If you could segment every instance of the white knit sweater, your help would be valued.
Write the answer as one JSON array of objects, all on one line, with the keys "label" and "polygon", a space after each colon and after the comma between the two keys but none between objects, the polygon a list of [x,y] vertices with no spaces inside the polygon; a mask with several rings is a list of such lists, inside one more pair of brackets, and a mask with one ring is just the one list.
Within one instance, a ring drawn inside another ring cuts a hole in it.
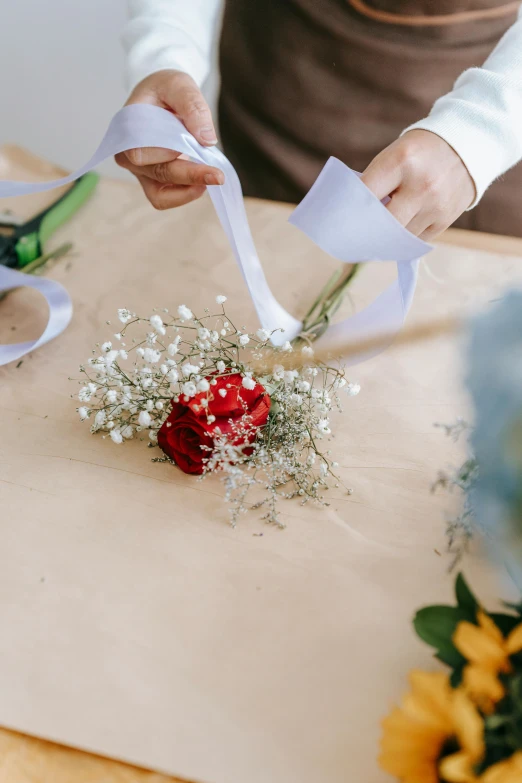
[{"label": "white knit sweater", "polygon": [[[475,183],[478,201],[492,181],[522,159],[522,8],[517,20],[502,39],[481,68],[472,68],[464,72],[457,80],[452,91],[437,101],[428,116],[406,129],[418,128],[432,131],[447,141],[463,160]],[[159,70],[173,68],[188,72],[200,86],[209,74],[213,32],[222,0],[128,0],[131,17],[123,33],[123,41],[127,54],[128,81],[130,89],[147,76]]]}]

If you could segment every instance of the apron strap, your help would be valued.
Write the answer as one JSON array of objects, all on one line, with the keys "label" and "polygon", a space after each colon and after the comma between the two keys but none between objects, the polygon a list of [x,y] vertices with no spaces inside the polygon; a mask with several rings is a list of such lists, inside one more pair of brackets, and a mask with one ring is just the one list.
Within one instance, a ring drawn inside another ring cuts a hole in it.
[{"label": "apron strap", "polygon": [[437,15],[406,15],[380,10],[371,6],[364,0],[347,0],[348,4],[361,15],[376,21],[387,24],[419,27],[424,26],[442,26],[494,19],[516,14],[521,4],[520,0],[516,0],[497,7]]}]

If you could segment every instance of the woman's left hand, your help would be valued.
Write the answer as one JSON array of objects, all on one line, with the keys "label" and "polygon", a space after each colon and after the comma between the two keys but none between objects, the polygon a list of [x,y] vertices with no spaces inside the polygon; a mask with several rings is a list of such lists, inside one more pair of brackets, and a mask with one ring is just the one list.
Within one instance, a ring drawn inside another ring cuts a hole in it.
[{"label": "woman's left hand", "polygon": [[386,208],[411,232],[425,240],[430,241],[447,228],[472,204],[475,198],[475,185],[463,161],[448,143],[435,134],[424,130],[416,129],[406,133],[376,156],[363,173],[362,180],[379,199],[392,197]]}]

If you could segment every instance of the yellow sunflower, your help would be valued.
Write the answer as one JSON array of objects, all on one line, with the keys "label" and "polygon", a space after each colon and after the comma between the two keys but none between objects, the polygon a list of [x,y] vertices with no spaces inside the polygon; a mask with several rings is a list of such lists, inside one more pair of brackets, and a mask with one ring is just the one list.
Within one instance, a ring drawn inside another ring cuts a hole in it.
[{"label": "yellow sunflower", "polygon": [[[462,690],[452,690],[448,676],[443,673],[430,673],[415,671],[410,674],[411,691],[403,700],[402,707],[395,709],[383,722],[383,735],[379,760],[381,767],[404,783],[439,783],[441,776],[448,783],[479,783],[473,769],[484,756],[483,722],[475,706]],[[457,751],[441,758],[448,747]]]},{"label": "yellow sunflower", "polygon": [[484,713],[492,712],[496,703],[502,699],[505,694],[504,687],[497,677],[501,673],[509,673],[511,669],[510,656],[522,650],[522,624],[520,624],[505,638],[500,630],[491,618],[480,609],[477,614],[478,626],[466,621],[459,622],[453,637],[454,645],[469,663],[463,670],[463,687]]}]

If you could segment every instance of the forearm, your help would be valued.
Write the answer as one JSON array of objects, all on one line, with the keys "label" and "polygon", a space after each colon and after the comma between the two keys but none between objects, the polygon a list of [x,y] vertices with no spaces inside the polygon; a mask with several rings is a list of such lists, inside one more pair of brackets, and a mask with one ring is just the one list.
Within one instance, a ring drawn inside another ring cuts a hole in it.
[{"label": "forearm", "polygon": [[127,56],[127,82],[130,90],[149,74],[165,69],[175,69],[188,73],[200,87],[209,73],[213,34],[217,15],[221,4],[221,0],[128,0],[129,20],[121,37]]},{"label": "forearm", "polygon": [[434,132],[450,144],[462,159],[475,183],[477,197],[473,205],[479,200],[490,183],[522,159],[522,10],[517,22],[510,28],[481,68],[473,68],[466,71],[460,76],[451,92],[441,98],[435,103],[429,116],[407,129],[418,128]]}]

